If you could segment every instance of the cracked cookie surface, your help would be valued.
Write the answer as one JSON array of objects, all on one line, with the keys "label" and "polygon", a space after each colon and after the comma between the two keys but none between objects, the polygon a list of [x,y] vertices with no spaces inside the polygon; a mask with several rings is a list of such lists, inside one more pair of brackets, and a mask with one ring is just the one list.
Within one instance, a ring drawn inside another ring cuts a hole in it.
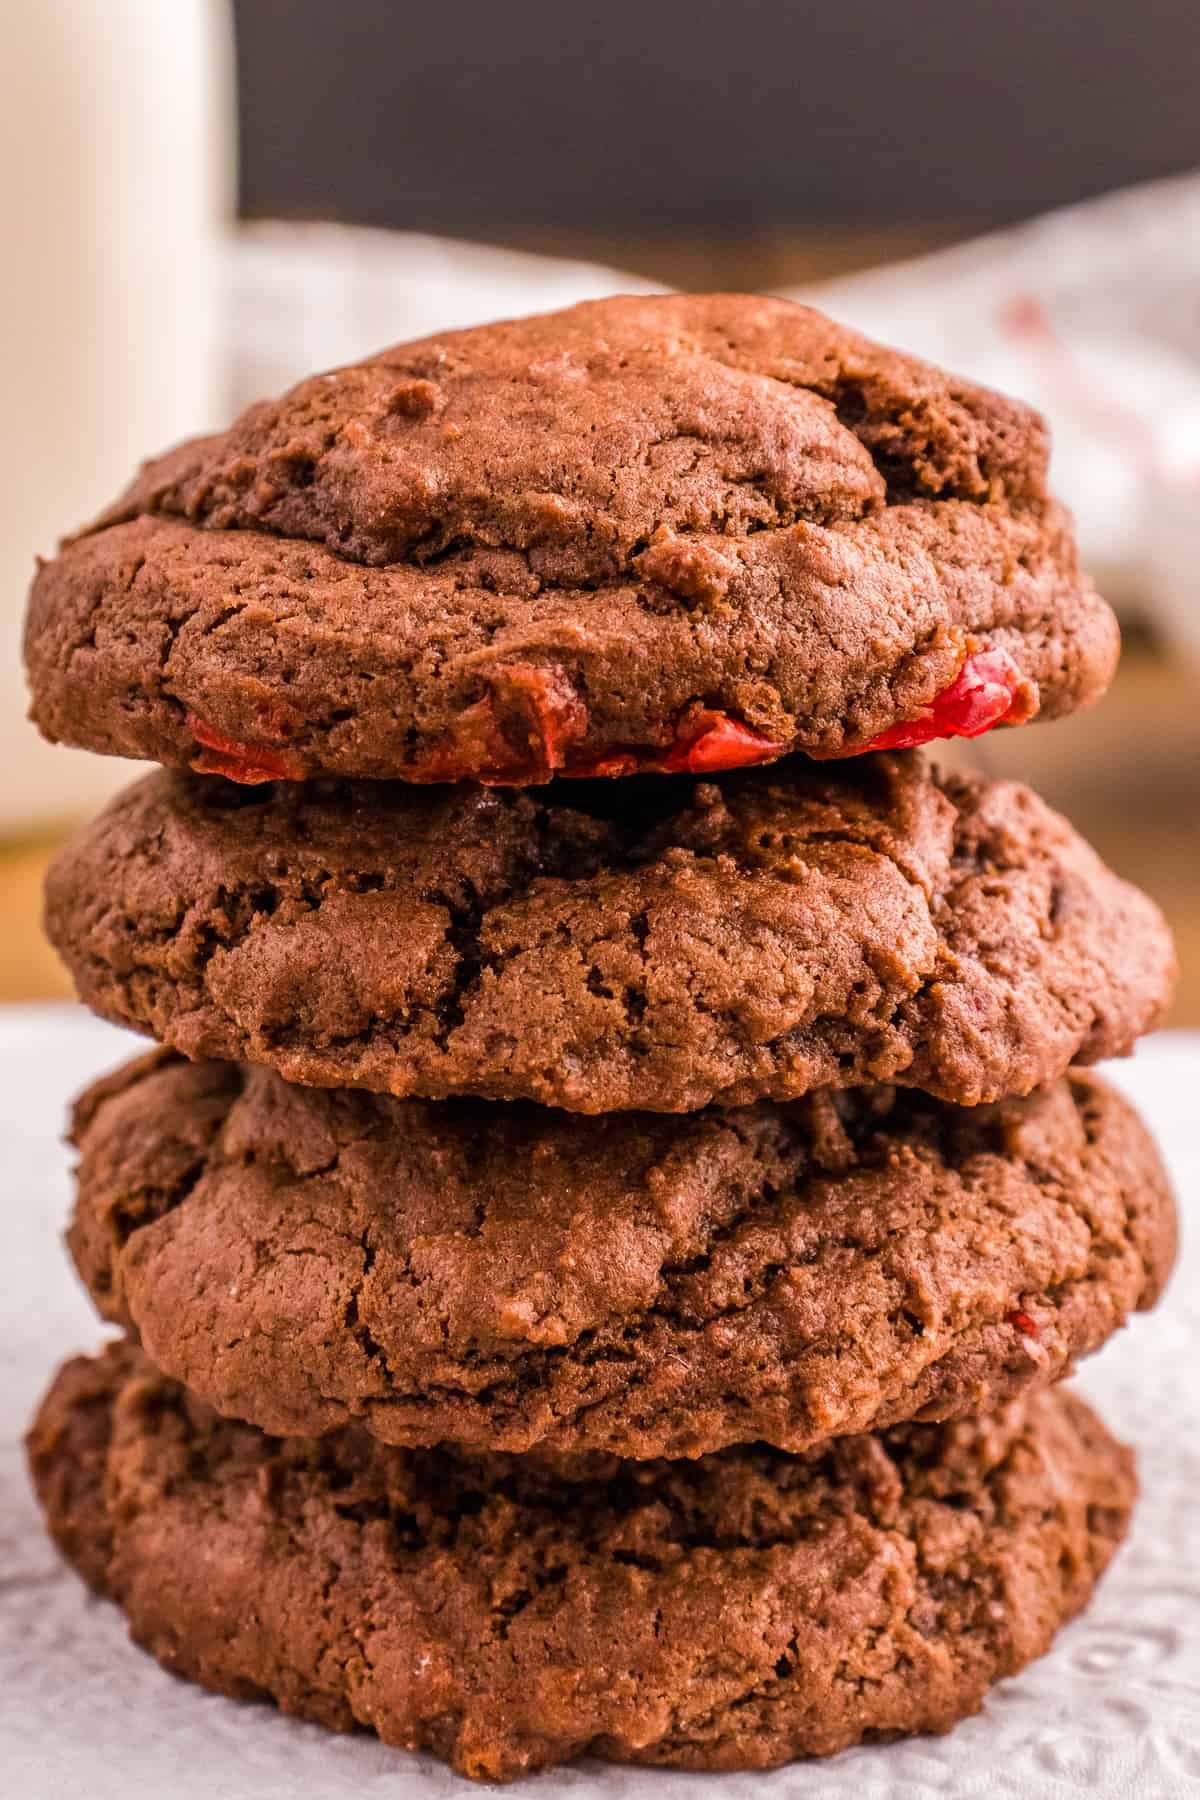
[{"label": "cracked cookie surface", "polygon": [[915,752],[858,758],[832,768],[804,760],[707,779],[651,777],[529,790],[330,783],[254,787],[160,771],[129,788],[60,855],[47,880],[47,929],[89,1006],[195,1057],[262,1063],[301,1083],[415,1095],[531,1099],[579,1112],[680,1111],[894,1080],[967,1105],[1031,1090],[1078,1062],[1123,1053],[1159,1018],[1174,978],[1171,939],[1154,904],[1110,873],[1068,825],[1023,787],[940,774]]},{"label": "cracked cookie surface", "polygon": [[430,1749],[476,1779],[507,1779],[589,1752],[611,1760],[716,1769],[760,1768],[904,1733],[945,1730],[981,1705],[991,1685],[1047,1650],[1059,1626],[1084,1606],[1125,1531],[1136,1489],[1132,1461],[1079,1398],[1059,1388],[980,1420],[847,1438],[802,1457],[756,1447],[678,1463],[515,1457],[388,1449],[354,1428],[320,1440],[279,1440],[222,1420],[123,1344],[65,1366],[42,1405],[27,1442],[32,1472],[52,1532],[68,1560],[126,1611],[133,1637],[174,1672],[241,1699],[271,1697],[287,1711],[341,1730],[364,1724],[394,1746]]},{"label": "cracked cookie surface", "polygon": [[383,1442],[678,1458],[759,1440],[797,1452],[833,1436],[987,1411],[1020,1391],[1052,1381],[1158,1296],[1175,1254],[1175,1211],[1159,1156],[1130,1106],[1097,1078],[1080,1072],[1026,1099],[960,1110],[909,1091],[869,1089],[735,1111],[591,1118],[486,1102],[427,1103],[290,1086],[269,1070],[185,1061],[158,1051],[95,1085],[75,1110],[79,1197],[68,1239],[79,1272],[103,1316],[135,1332],[153,1362],[223,1412],[278,1434],[315,1435],[360,1419]]},{"label": "cracked cookie surface", "polygon": [[[51,739],[252,780],[330,774],[429,781],[470,778],[520,785],[560,774],[625,774],[638,767],[701,770],[769,760],[795,748],[823,757],[850,754],[905,729],[907,743],[1069,712],[1103,692],[1117,658],[1116,621],[1078,569],[1069,518],[1046,494],[1046,438],[1041,419],[1017,403],[863,339],[800,305],[739,295],[611,300],[402,345],[250,408],[229,430],[151,461],[116,505],[38,571],[25,640],[37,723]],[[948,706],[980,658],[995,677],[987,696]]]}]

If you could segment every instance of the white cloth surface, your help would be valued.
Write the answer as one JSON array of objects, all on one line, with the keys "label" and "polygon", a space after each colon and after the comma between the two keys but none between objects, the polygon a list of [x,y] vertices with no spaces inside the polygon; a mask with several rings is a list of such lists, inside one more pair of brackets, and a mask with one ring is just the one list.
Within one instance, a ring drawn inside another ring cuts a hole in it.
[{"label": "white cloth surface", "polygon": [[[128,1054],[135,1041],[67,1006],[0,1009],[0,1136],[11,1226],[0,1282],[0,1792],[27,1800],[335,1800],[394,1794],[413,1800],[479,1792],[431,1759],[389,1750],[368,1736],[340,1737],[285,1719],[269,1707],[234,1704],[174,1680],[128,1643],[118,1610],[88,1597],[45,1538],[28,1486],[19,1437],[53,1369],[71,1351],[95,1346],[102,1334],[65,1261],[59,1237],[69,1210],[69,1156],[61,1141],[65,1104],[81,1085]],[[710,1778],[584,1765],[544,1776],[529,1790],[542,1800],[679,1799],[703,1790],[715,1800],[911,1800],[947,1794],[961,1800],[1067,1800],[1178,1800],[1200,1794],[1200,1237],[1186,1226],[1200,1186],[1200,1034],[1165,1034],[1110,1073],[1138,1102],[1166,1148],[1186,1224],[1183,1259],[1164,1305],[1085,1366],[1080,1384],[1118,1433],[1139,1446],[1144,1493],[1132,1534],[1086,1617],[1068,1629],[1051,1655],[996,1691],[982,1714],[947,1737],[850,1752],[828,1763],[797,1765],[770,1775]]]}]

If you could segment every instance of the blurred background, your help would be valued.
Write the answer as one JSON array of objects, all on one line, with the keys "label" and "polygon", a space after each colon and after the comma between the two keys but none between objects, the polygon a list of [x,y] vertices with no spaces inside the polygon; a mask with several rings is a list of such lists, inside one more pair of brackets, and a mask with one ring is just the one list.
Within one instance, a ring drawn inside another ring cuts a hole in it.
[{"label": "blurred background", "polygon": [[1055,480],[1077,512],[1085,555],[1122,617],[1127,649],[1118,682],[1099,709],[1053,728],[994,734],[959,754],[1033,783],[1169,912],[1186,970],[1173,1023],[1200,1025],[1200,13],[1193,0],[1055,0],[1044,6],[845,0],[832,9],[783,0],[499,0],[410,5],[401,0],[42,0],[5,9],[0,179],[11,270],[0,299],[0,366],[8,435],[0,557],[0,1001],[63,994],[66,984],[37,933],[40,876],[61,835],[136,770],[42,745],[24,720],[19,621],[34,555],[109,500],[142,456],[317,368],[417,333],[630,288],[744,288],[806,297],[867,331],[1021,394],[1046,410],[1055,431]]}]

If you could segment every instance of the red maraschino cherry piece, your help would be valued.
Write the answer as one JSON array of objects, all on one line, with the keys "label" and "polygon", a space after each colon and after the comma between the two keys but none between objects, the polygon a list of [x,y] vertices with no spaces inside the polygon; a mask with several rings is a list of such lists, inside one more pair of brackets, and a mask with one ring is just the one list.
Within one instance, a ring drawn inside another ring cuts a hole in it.
[{"label": "red maraschino cherry piece", "polygon": [[1035,1338],[1039,1335],[1037,1324],[1028,1312],[1022,1309],[1015,1309],[1006,1314],[1006,1321],[1025,1336]]},{"label": "red maraschino cherry piece", "polygon": [[562,772],[573,779],[616,778],[633,774],[645,767],[634,752],[618,750],[605,753],[594,758],[574,761]]},{"label": "red maraschino cherry piece", "polygon": [[187,714],[188,727],[202,751],[190,764],[197,772],[219,775],[238,783],[252,785],[282,779],[301,780],[305,772],[302,765],[284,752],[230,737],[217,731],[195,713]]},{"label": "red maraschino cherry piece", "polygon": [[573,688],[560,674],[532,665],[515,664],[502,671],[502,687],[477,704],[490,711],[492,749],[469,774],[485,785],[505,786],[544,782],[564,767],[570,746],[586,733],[587,709]]},{"label": "red maraschino cherry piece", "polygon": [[1028,716],[1019,670],[1006,650],[994,647],[968,654],[954,681],[916,718],[898,723],[849,754],[877,750],[913,748],[940,738],[960,737],[971,738],[981,735],[1009,717],[1017,724]]},{"label": "red maraschino cherry piece", "polygon": [[544,768],[547,775],[564,767],[569,746],[583,736],[587,723],[586,709],[576,693],[563,679],[539,668],[519,669],[510,672],[509,685],[523,697],[530,721],[529,740],[533,760]]},{"label": "red maraschino cherry piece", "polygon": [[762,763],[776,758],[784,752],[786,745],[769,739],[752,728],[720,711],[704,709],[692,716],[688,734],[680,737],[670,751],[651,766],[666,772],[681,772],[704,774]]},{"label": "red maraschino cherry piece", "polygon": [[677,724],[675,743],[663,753],[625,747],[610,749],[590,758],[569,757],[562,773],[574,778],[615,778],[637,773],[679,773],[706,774],[770,761],[785,753],[788,746],[772,740],[724,712],[694,704]]}]

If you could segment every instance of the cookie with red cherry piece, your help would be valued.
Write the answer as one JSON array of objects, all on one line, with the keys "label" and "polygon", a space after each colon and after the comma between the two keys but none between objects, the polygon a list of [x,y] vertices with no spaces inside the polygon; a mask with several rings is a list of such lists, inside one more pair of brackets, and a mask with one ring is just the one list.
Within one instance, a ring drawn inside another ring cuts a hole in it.
[{"label": "cookie with red cherry piece", "polygon": [[1060,1626],[1083,1609],[1126,1532],[1137,1490],[1133,1459],[1075,1394],[1057,1388],[979,1419],[845,1438],[800,1456],[748,1445],[694,1460],[635,1462],[388,1448],[353,1426],[320,1440],[272,1437],[220,1418],[124,1343],[66,1364],[43,1401],[28,1438],[29,1464],[49,1528],[67,1560],[126,1613],[133,1638],[174,1673],[236,1699],[274,1699],[284,1711],[342,1731],[365,1725],[391,1746],[434,1752],[470,1778],[505,1781],[589,1753],[612,1761],[704,1769],[760,1769],[914,1732],[943,1732],[981,1707],[991,1686],[1048,1650]]},{"label": "cookie with red cherry piece", "polygon": [[1070,713],[1105,689],[1118,653],[1115,619],[1078,568],[1070,521],[1046,490],[1046,430],[1027,407],[868,341],[789,301],[723,296],[619,298],[401,345],[251,408],[225,434],[187,444],[146,466],[124,496],[37,573],[25,637],[35,720],[51,739],[254,782],[319,775],[511,784],[648,771],[704,773],[774,760],[792,749],[833,758]]},{"label": "cookie with red cherry piece", "polygon": [[57,859],[47,879],[47,929],[89,1006],[197,1058],[265,1063],[295,1082],[440,1098],[529,1099],[579,1112],[674,1111],[796,1097],[813,1089],[899,1082],[966,1105],[1031,1090],[1078,1062],[1126,1052],[1159,1019],[1173,987],[1172,939],[1154,903],[1109,872],[1073,829],[1023,786],[939,773],[920,752],[888,752],[822,765],[805,758],[706,778],[650,776],[524,789],[326,781],[253,786],[160,770],[119,796]]},{"label": "cookie with red cherry piece", "polygon": [[756,1440],[799,1452],[837,1435],[976,1413],[1051,1382],[1159,1296],[1175,1255],[1176,1213],[1160,1157],[1131,1107],[1096,1077],[1079,1071],[1026,1098],[958,1109],[906,1089],[823,1090],[803,1101],[678,1115],[614,1114],[598,1118],[480,1101],[424,1102],[290,1085],[272,1071],[153,1053],[94,1086],[76,1107],[77,1205],[68,1238],[78,1271],[104,1317],[132,1332],[155,1364],[220,1410],[278,1435],[314,1435],[357,1422],[385,1443],[681,1458]]}]

